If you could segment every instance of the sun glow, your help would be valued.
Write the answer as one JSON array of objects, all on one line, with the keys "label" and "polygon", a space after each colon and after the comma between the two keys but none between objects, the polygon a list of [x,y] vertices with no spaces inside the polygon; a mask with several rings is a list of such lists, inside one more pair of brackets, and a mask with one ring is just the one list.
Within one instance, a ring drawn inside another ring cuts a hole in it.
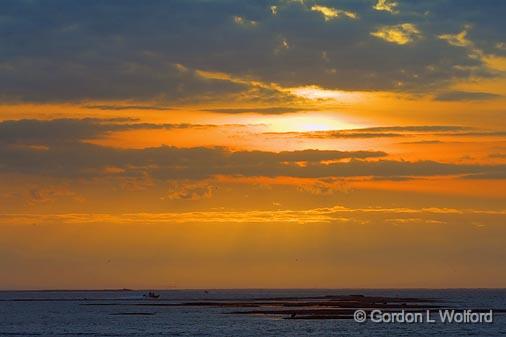
[{"label": "sun glow", "polygon": [[349,103],[358,101],[361,97],[361,94],[357,92],[324,89],[318,86],[314,85],[306,86],[292,88],[288,89],[291,94],[307,99],[312,100],[330,100]]},{"label": "sun glow", "polygon": [[353,128],[356,126],[341,119],[324,115],[309,115],[307,116],[285,116],[281,118],[270,118],[269,121],[264,121],[269,125],[269,129],[274,132],[299,132],[322,131]]}]

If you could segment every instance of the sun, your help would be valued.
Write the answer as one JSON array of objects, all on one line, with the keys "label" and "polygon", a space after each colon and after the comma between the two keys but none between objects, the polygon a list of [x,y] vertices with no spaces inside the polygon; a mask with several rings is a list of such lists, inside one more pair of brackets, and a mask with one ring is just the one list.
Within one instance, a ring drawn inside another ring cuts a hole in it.
[{"label": "sun", "polygon": [[309,113],[303,116],[288,116],[271,118],[267,123],[273,132],[309,132],[320,131],[337,130],[353,128],[354,125],[335,116],[332,116],[320,114],[313,114]]}]

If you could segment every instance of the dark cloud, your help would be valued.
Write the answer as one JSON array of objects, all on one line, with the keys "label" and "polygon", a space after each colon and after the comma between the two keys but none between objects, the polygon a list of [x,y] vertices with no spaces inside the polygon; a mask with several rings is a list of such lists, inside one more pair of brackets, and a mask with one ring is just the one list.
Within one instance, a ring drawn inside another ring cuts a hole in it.
[{"label": "dark cloud", "polygon": [[[383,159],[388,155],[380,151],[358,151],[312,150],[272,152],[264,151],[232,151],[225,148],[213,147],[179,148],[168,146],[140,149],[123,149],[106,147],[80,142],[84,139],[96,137],[103,133],[120,130],[142,128],[165,128],[196,127],[192,125],[184,125],[132,123],[129,119],[116,119],[108,120],[86,119],[78,120],[63,119],[49,121],[27,120],[0,122],[0,172],[11,172],[74,178],[113,175],[127,177],[143,177],[147,175],[156,179],[167,180],[202,179],[218,175],[275,177],[282,176],[313,178],[370,176],[376,178],[388,178],[395,179],[413,177],[444,175],[464,175],[470,178],[493,177],[501,180],[506,169],[506,165],[487,165],[443,163],[432,161],[419,161],[413,162]],[[46,144],[44,147],[24,146],[33,144]]]},{"label": "dark cloud", "polygon": [[118,111],[123,110],[157,110],[159,111],[172,110],[172,107],[153,105],[87,105],[83,107],[90,109],[107,110],[114,110]]},{"label": "dark cloud", "polygon": [[429,125],[427,126],[395,126],[373,127],[357,129],[337,130],[314,131],[304,132],[269,132],[264,134],[271,135],[276,135],[303,138],[335,139],[344,138],[350,139],[371,138],[383,138],[402,137],[415,134],[429,134],[433,133],[454,134],[454,132],[468,130],[471,128],[460,126],[451,126]]},{"label": "dark cloud", "polygon": [[461,132],[445,134],[438,134],[441,136],[450,136],[471,137],[502,137],[506,136],[506,131],[474,131],[470,132]]},{"label": "dark cloud", "polygon": [[419,126],[397,126],[375,127],[356,129],[349,130],[355,132],[383,132],[387,131],[387,132],[391,131],[404,132],[421,132],[425,133],[438,132],[448,132],[466,130],[470,127],[457,126],[447,125],[423,125]]},{"label": "dark cloud", "polygon": [[206,128],[215,127],[215,125],[185,124],[172,124],[134,123],[136,119],[124,118],[103,119],[89,118],[83,119],[65,119],[43,120],[30,119],[16,120],[9,120],[0,122],[0,143],[13,144],[53,144],[67,142],[78,142],[83,140],[96,138],[109,132],[120,131],[144,129],[174,129],[197,128]]},{"label": "dark cloud", "polygon": [[492,179],[506,179],[506,167],[502,166],[498,166],[497,170],[493,170],[490,172],[486,172],[482,173],[472,174],[464,176],[465,179],[483,179],[487,180]]},{"label": "dark cloud", "polygon": [[307,138],[330,139],[337,139],[342,138],[351,139],[358,138],[356,139],[367,138],[380,138],[401,137],[405,135],[398,133],[381,133],[379,132],[375,133],[359,132],[355,132],[341,131],[337,130],[335,131],[321,131],[299,132],[286,132],[278,133],[274,132],[264,133],[270,135],[284,135],[291,136],[299,138]]},{"label": "dark cloud", "polygon": [[[309,178],[336,177],[354,177],[367,176],[385,178],[450,175],[469,175],[469,177],[493,176],[506,170],[506,165],[474,165],[443,163],[431,161],[420,161],[414,162],[387,160],[366,160],[386,155],[381,152],[355,151],[348,152],[311,150],[307,151],[268,152],[256,151],[249,152],[245,151],[232,152],[222,148],[178,148],[166,146],[143,149],[118,149],[73,142],[71,146],[54,146],[42,151],[25,148],[0,146],[0,171],[64,177],[87,177],[111,175],[130,177],[149,175],[154,178],[164,180],[203,179],[217,175],[278,177],[283,176]],[[344,158],[352,158],[347,161],[339,161]],[[111,167],[116,169],[112,171],[106,169]]]},{"label": "dark cloud", "polygon": [[206,109],[202,111],[229,114],[233,114],[252,113],[269,115],[272,114],[282,114],[299,112],[310,111],[314,111],[315,109],[294,108],[288,107],[268,107],[264,108],[228,108]]},{"label": "dark cloud", "polygon": [[[309,9],[317,2],[222,0],[125,1],[117,2],[89,1],[23,1],[5,0],[0,4],[2,15],[0,22],[0,98],[4,101],[21,101],[154,100],[166,103],[229,98],[234,97],[271,100],[283,94],[275,89],[221,79],[211,79],[201,76],[196,70],[223,72],[239,77],[290,86],[318,84],[324,87],[348,90],[389,90],[413,92],[429,92],[455,80],[475,76],[493,76],[480,59],[472,56],[465,48],[455,47],[439,39],[436,35],[460,32],[464,24],[470,24],[469,38],[485,53],[502,53],[495,45],[503,40],[505,3],[494,1],[443,1],[437,2],[401,1],[396,15],[374,10],[372,0],[319,1],[318,4],[358,13],[358,20],[338,19],[325,21],[321,14]],[[415,25],[423,36],[412,43],[401,45],[387,42],[370,35],[380,26],[390,26],[406,22]],[[270,5],[278,5],[277,15],[271,12]]]},{"label": "dark cloud", "polygon": [[[324,164],[320,161],[350,158],[372,158],[386,156],[383,152],[355,151],[348,152],[336,151],[323,151],[315,150],[283,152],[279,153],[256,151],[249,152],[245,151],[233,152],[223,148],[178,148],[166,146],[143,149],[119,149],[103,147],[84,143],[69,143],[65,145],[55,145],[41,151],[26,147],[14,147],[6,145],[0,147],[0,170],[4,172],[15,172],[67,177],[81,177],[107,175],[111,174],[106,168],[113,167],[122,170],[122,176],[136,176],[148,173],[152,176],[161,179],[200,179],[215,175],[272,176],[297,176],[306,177],[332,176],[332,165]],[[301,162],[307,162],[306,166],[298,164]],[[117,174],[117,169],[113,174]]]},{"label": "dark cloud", "polygon": [[248,89],[247,84],[235,83],[225,80],[204,78],[194,71],[187,69],[183,70],[169,62],[163,61],[155,62],[147,59],[134,61],[119,59],[110,63],[101,58],[94,60],[84,59],[79,65],[69,60],[60,60],[58,55],[46,60],[17,58],[7,63],[4,67],[0,67],[0,75],[3,79],[0,83],[0,101],[57,102],[97,100],[122,100],[126,99],[145,100],[157,100],[163,102],[184,102],[191,97],[193,102],[207,100],[237,94]]},{"label": "dark cloud", "polygon": [[352,158],[359,159],[385,157],[387,153],[379,151],[346,151],[324,150],[302,150],[298,151],[284,151],[276,153],[275,152],[255,151],[247,151],[233,152],[231,155],[232,159],[241,163],[251,164],[276,161],[285,162],[317,162]]},{"label": "dark cloud", "polygon": [[476,92],[454,91],[445,92],[437,95],[434,99],[441,101],[477,101],[495,99],[502,97],[501,95],[491,93],[481,92]]},{"label": "dark cloud", "polygon": [[404,142],[398,144],[415,145],[432,144],[443,144],[444,142],[437,140],[422,140],[422,141]]},{"label": "dark cloud", "polygon": [[490,158],[499,159],[506,159],[506,153],[493,153],[489,155]]}]

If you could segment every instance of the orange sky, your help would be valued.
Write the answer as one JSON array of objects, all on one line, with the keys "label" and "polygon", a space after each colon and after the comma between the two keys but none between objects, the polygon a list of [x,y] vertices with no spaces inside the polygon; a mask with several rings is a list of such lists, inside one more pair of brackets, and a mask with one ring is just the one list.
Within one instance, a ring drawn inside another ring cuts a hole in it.
[{"label": "orange sky", "polygon": [[[13,46],[5,60],[0,60],[0,76],[6,76],[0,96],[0,289],[141,288],[251,288],[470,287],[505,287],[506,229],[506,53],[496,33],[503,28],[486,23],[481,16],[465,19],[468,8],[456,8],[455,23],[438,24],[442,9],[432,3],[423,11],[405,4],[378,9],[371,0],[355,7],[340,2],[275,1],[276,10],[254,6],[232,16],[224,4],[207,4],[210,16],[194,28],[197,34],[182,23],[154,22],[151,38],[121,26],[98,25],[103,21],[76,17],[39,28],[48,34],[48,45],[37,48],[35,36],[28,41],[26,50]],[[198,51],[171,34],[173,30],[200,42]],[[300,35],[289,35],[292,22],[302,25]],[[87,38],[93,46],[76,46],[71,42]],[[377,64],[369,64],[367,53],[378,53]],[[86,28],[95,25],[105,30],[101,36]],[[12,31],[23,32],[22,24],[14,20]],[[194,13],[181,4],[180,16]],[[331,43],[342,43],[348,49],[333,49]],[[218,37],[229,36],[228,46]],[[156,44],[166,39],[175,45]],[[55,54],[51,40],[61,53]]]}]

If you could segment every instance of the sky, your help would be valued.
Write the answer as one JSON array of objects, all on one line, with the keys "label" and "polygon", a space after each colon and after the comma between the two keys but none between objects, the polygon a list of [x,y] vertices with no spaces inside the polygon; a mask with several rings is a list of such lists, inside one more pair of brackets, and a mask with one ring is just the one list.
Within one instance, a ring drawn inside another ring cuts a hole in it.
[{"label": "sky", "polygon": [[421,1],[395,0],[274,0],[70,1],[6,0],[0,1],[0,289],[209,288],[391,288],[506,287],[506,34],[506,2],[461,0]]}]

